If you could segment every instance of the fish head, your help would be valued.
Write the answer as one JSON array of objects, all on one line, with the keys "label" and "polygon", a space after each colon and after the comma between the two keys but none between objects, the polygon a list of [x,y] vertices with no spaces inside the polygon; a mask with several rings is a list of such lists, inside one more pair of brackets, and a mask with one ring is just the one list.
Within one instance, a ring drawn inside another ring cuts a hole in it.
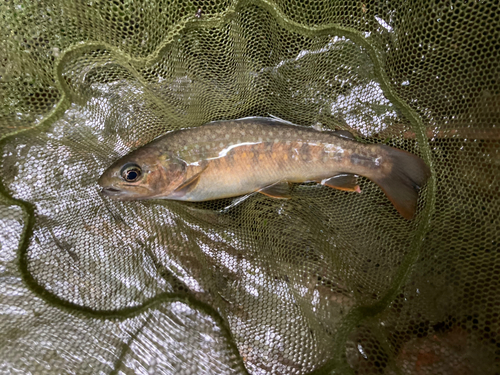
[{"label": "fish head", "polygon": [[138,150],[120,159],[112,164],[102,175],[97,182],[102,188],[101,194],[110,198],[117,200],[136,200],[156,198],[161,198],[167,196],[184,182],[186,175],[186,163],[182,160],[174,156],[167,153],[161,153],[146,147]]}]

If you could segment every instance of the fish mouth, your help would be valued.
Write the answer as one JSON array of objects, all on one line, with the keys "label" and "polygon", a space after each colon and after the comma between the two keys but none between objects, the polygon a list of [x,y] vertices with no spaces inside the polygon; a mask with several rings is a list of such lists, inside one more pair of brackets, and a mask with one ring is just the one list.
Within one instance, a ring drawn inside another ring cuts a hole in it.
[{"label": "fish mouth", "polygon": [[153,196],[150,191],[144,188],[145,187],[135,186],[135,189],[139,189],[139,191],[133,191],[126,189],[125,190],[111,186],[102,187],[100,193],[101,195],[112,199],[125,201],[128,200],[140,200],[152,198]]},{"label": "fish mouth", "polygon": [[105,196],[112,198],[121,198],[123,199],[127,194],[127,192],[122,190],[111,187],[104,187],[103,189],[102,187],[101,193],[104,197]]}]

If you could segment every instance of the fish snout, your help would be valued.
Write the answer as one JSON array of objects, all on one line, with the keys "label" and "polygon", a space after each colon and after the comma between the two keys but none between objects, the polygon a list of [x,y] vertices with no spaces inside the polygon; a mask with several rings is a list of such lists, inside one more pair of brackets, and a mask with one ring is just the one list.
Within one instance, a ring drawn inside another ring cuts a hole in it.
[{"label": "fish snout", "polygon": [[107,171],[102,175],[97,182],[99,187],[101,188],[100,193],[103,196],[109,197],[111,198],[118,199],[126,192],[123,190],[116,186],[116,182],[112,175]]}]

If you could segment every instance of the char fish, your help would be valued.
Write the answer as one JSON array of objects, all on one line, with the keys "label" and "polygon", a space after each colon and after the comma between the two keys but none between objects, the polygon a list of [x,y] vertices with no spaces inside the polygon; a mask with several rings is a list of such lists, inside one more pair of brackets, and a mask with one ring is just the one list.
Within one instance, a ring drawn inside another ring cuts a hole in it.
[{"label": "char fish", "polygon": [[360,143],[348,132],[321,131],[270,118],[253,117],[236,120],[212,122],[198,127],[169,132],[114,162],[103,174],[99,180],[103,195],[118,200],[165,199],[185,201],[204,201],[239,196],[254,192],[258,192],[276,198],[289,198],[288,188],[290,183],[315,182],[337,189],[360,192],[356,176],[365,176],[379,186],[404,218],[411,219],[415,216],[419,188],[426,182],[430,174],[429,168],[419,156],[385,145]]}]

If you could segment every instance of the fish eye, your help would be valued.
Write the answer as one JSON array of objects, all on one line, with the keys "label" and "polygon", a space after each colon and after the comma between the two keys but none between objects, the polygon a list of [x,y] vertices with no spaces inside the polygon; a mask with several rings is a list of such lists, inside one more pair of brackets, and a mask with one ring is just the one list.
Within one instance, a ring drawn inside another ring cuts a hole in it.
[{"label": "fish eye", "polygon": [[121,175],[124,180],[128,182],[134,182],[138,180],[141,176],[142,175],[142,171],[140,167],[138,165],[134,164],[127,164],[122,168],[121,173]]}]

